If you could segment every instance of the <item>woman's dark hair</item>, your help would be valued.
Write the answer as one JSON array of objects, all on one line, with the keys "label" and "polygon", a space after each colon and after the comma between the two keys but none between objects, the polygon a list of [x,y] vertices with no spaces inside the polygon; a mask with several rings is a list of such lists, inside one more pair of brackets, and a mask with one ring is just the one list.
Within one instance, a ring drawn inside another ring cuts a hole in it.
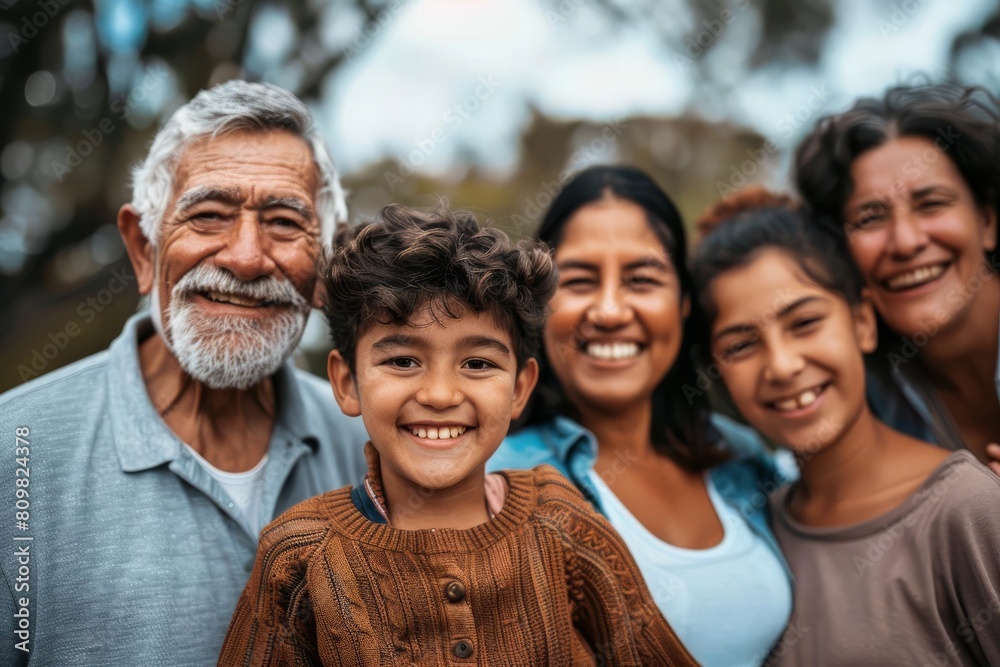
[{"label": "woman's dark hair", "polygon": [[[645,210],[650,227],[670,257],[679,280],[682,297],[692,295],[692,283],[687,263],[684,227],[680,214],[671,200],[645,172],[634,168],[622,166],[597,166],[582,171],[566,184],[548,209],[536,234],[537,239],[546,243],[554,250],[560,245],[567,223],[579,209],[609,196],[637,204]],[[657,451],[687,469],[704,470],[727,458],[709,424],[709,403],[703,392],[689,391],[690,397],[684,391],[698,385],[690,344],[697,339],[701,320],[694,307],[692,312],[685,322],[681,345],[677,360],[653,392],[651,439]],[[539,358],[541,373],[538,386],[526,414],[517,425],[540,423],[561,415],[579,420],[579,413],[566,396],[543,351]]]},{"label": "woman's dark hair", "polygon": [[850,257],[844,236],[832,221],[813,218],[803,211],[784,208],[770,208],[746,212],[735,219],[733,224],[722,225],[701,244],[694,259],[692,271],[698,294],[697,301],[703,312],[707,324],[703,342],[707,342],[709,329],[718,315],[716,305],[711,298],[711,283],[722,274],[750,264],[765,250],[777,250],[783,252],[796,263],[809,280],[824,288],[841,296],[852,306],[860,304],[862,296],[863,279]]},{"label": "woman's dark hair", "polygon": [[[852,191],[851,166],[860,155],[897,137],[921,137],[934,143],[956,166],[977,204],[1000,214],[1000,100],[983,88],[940,84],[932,85],[893,87],[882,98],[860,98],[849,111],[823,118],[796,149],[795,166],[797,186],[804,200],[819,215],[843,223],[843,208]],[[988,259],[997,267],[997,250]]]}]

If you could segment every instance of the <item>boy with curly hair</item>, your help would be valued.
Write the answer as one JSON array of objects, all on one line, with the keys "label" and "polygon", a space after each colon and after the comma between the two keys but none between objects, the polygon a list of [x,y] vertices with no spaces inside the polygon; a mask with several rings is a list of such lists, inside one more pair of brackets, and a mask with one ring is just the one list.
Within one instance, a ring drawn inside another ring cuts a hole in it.
[{"label": "boy with curly hair", "polygon": [[343,412],[362,417],[372,441],[365,447],[370,471],[361,484],[327,493],[293,507],[262,531],[256,564],[232,620],[220,660],[220,665],[504,665],[695,665],[658,610],[629,552],[607,521],[595,513],[577,490],[551,467],[487,474],[484,466],[526,404],[539,374],[535,354],[557,277],[550,255],[540,244],[514,247],[499,230],[479,229],[473,216],[441,209],[430,213],[389,205],[374,222],[341,233],[326,276],[327,314],[335,346],[327,362],[331,385]]}]

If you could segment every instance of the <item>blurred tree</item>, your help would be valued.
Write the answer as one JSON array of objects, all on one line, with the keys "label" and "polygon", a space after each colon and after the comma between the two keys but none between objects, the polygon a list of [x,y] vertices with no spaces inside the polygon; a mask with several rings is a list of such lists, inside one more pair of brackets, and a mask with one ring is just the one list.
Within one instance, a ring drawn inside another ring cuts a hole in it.
[{"label": "blurred tree", "polygon": [[[236,76],[279,83],[312,102],[320,98],[331,73],[358,53],[358,44],[380,39],[382,27],[400,7],[400,0],[361,0],[272,2],[245,0],[0,0],[0,179],[0,308],[5,324],[0,330],[0,391],[105,347],[136,303],[135,287],[116,288],[131,275],[113,224],[118,206],[128,199],[129,168],[143,157],[153,132],[172,111],[200,89]],[[597,0],[588,4],[605,17],[608,31],[651,25],[662,38],[663,49],[691,71],[699,106],[724,100],[748,71],[775,66],[812,67],[818,62],[838,7],[833,0]],[[480,178],[476,170],[461,172],[468,181],[458,203],[479,207],[517,232],[530,227],[532,205],[540,207],[539,183],[553,183],[598,125],[547,123],[535,113],[524,140],[518,183],[509,187]],[[690,213],[714,197],[713,174],[702,174],[691,161],[687,167],[656,165],[658,150],[688,146],[695,137],[724,166],[742,158],[746,136],[729,147],[718,146],[711,129],[700,126],[665,128],[648,118],[631,124],[615,158],[635,161],[685,185],[674,190]],[[375,166],[350,180],[362,211],[374,207],[381,197],[425,203],[430,192],[454,195],[458,184],[440,183],[414,174],[401,190],[386,192],[383,170]],[[1000,39],[1000,8],[983,25],[956,37],[951,64],[956,77],[973,77],[982,52],[996,53]],[[584,0],[538,0],[551,21],[568,21]],[[77,334],[65,334],[70,324],[77,324]],[[730,22],[739,34],[729,39]],[[733,20],[743,12],[753,20]]]},{"label": "blurred tree", "polygon": [[1000,92],[1000,4],[979,28],[967,30],[955,36],[951,47],[949,65],[949,74],[958,81],[985,85],[995,92]]}]

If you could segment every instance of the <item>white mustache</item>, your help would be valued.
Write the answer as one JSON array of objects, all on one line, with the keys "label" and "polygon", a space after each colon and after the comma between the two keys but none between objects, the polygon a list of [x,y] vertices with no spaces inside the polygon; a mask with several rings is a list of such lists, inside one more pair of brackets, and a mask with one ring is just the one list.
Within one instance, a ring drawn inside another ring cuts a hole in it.
[{"label": "white mustache", "polygon": [[172,290],[174,297],[189,295],[193,293],[215,291],[279,305],[290,305],[300,310],[307,310],[310,304],[295,288],[287,278],[278,278],[271,276],[265,276],[249,281],[241,281],[225,269],[209,265],[199,265],[184,275],[174,286]]}]

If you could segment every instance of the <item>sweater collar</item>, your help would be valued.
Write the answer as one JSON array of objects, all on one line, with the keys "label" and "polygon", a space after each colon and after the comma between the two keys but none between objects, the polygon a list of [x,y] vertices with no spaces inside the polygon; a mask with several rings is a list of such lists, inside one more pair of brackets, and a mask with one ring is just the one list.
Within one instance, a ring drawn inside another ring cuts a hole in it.
[{"label": "sweater collar", "polygon": [[[373,507],[382,520],[375,523],[390,524],[389,513],[381,478],[381,472],[379,455],[370,440],[365,446],[364,452],[368,466],[368,472],[363,481],[362,487]],[[509,490],[509,485],[505,477],[498,473],[487,473],[485,481],[485,489],[487,508],[491,519],[501,512]],[[369,517],[374,521],[376,517]]]}]

